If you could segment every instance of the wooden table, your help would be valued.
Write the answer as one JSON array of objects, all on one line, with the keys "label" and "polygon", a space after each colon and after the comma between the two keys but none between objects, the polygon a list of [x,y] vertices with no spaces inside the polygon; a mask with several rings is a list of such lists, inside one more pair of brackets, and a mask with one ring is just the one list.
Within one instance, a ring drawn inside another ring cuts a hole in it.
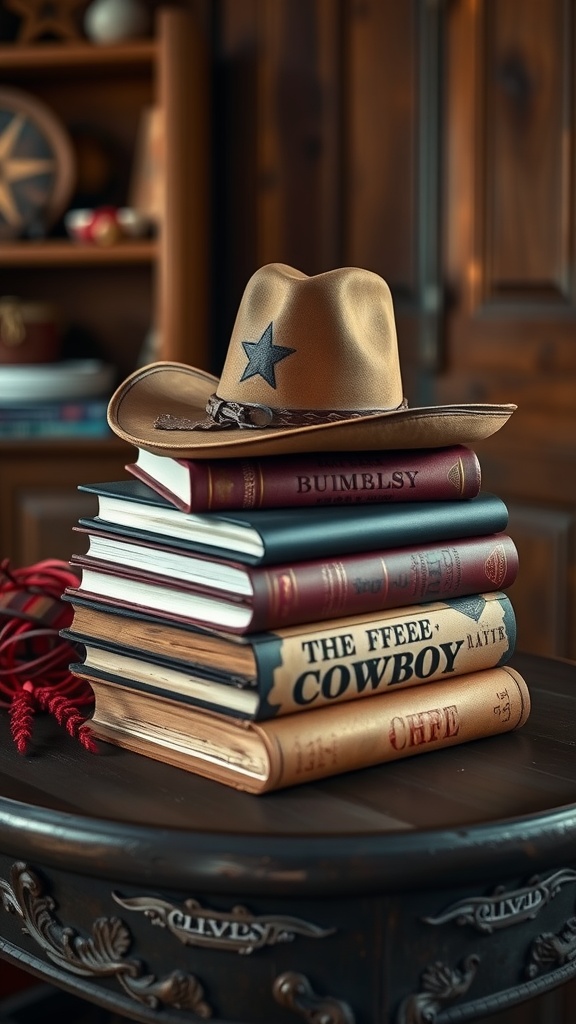
[{"label": "wooden table", "polygon": [[32,753],[19,757],[10,741],[5,713],[0,719],[0,955],[55,985],[136,1020],[166,1024],[201,1019],[249,1024],[287,1024],[303,1019],[312,1024],[421,1024],[471,1021],[560,985],[576,974],[576,665],[518,654],[512,663],[527,677],[534,709],[524,730],[261,797],[252,797],[109,746],[98,756],[87,753],[48,720],[37,720]]}]

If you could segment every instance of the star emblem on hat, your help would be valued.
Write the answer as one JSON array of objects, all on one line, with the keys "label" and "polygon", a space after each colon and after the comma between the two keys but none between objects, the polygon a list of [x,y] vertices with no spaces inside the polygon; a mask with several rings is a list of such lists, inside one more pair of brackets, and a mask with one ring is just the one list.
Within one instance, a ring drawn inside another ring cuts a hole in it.
[{"label": "star emblem on hat", "polygon": [[297,350],[286,346],[274,345],[273,340],[273,323],[271,322],[257,342],[245,341],[241,343],[248,358],[248,363],[240,379],[241,381],[257,375],[261,376],[272,388],[276,388],[275,365]]}]

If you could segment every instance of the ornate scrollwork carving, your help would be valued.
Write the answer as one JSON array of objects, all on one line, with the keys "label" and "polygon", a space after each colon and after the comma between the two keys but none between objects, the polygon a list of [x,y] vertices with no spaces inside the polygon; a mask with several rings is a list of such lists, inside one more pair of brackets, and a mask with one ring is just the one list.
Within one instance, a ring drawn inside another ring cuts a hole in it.
[{"label": "ornate scrollwork carving", "polygon": [[555,872],[545,878],[533,877],[525,886],[512,890],[506,890],[504,886],[498,886],[489,897],[468,897],[453,904],[437,915],[423,918],[425,923],[437,926],[454,920],[457,925],[470,925],[479,931],[488,933],[532,919],[555,897],[563,886],[576,883],[576,871],[566,868]]},{"label": "ornate scrollwork carving", "polygon": [[313,990],[309,981],[304,975],[294,972],[285,972],[277,977],[273,984],[273,996],[279,1004],[292,1010],[304,1017],[308,1024],[354,1024],[355,1018],[348,1004],[332,997],[325,997],[317,995]]},{"label": "ornate scrollwork carving", "polygon": [[314,924],[295,917],[284,915],[255,915],[242,905],[235,906],[229,911],[218,911],[204,907],[198,900],[190,898],[181,906],[150,896],[126,898],[114,891],[112,895],[116,902],[125,909],[142,913],[155,925],[169,930],[183,944],[231,951],[246,955],[267,945],[293,941],[297,934],[310,938],[323,938],[333,934],[335,929],[324,929]]},{"label": "ornate scrollwork carving", "polygon": [[576,959],[576,918],[569,918],[559,933],[542,933],[532,942],[526,973],[529,978],[533,978],[541,971],[571,963]]},{"label": "ornate scrollwork carving", "polygon": [[212,1010],[205,1001],[202,986],[194,976],[178,970],[160,979],[147,972],[139,960],[126,958],[132,939],[129,929],[118,917],[98,918],[93,922],[91,937],[84,937],[71,927],[62,925],[54,915],[55,901],[48,895],[44,894],[39,877],[23,862],[15,862],[10,873],[10,882],[0,878],[1,903],[4,910],[18,915],[23,920],[23,931],[33,938],[51,961],[64,970],[82,977],[114,977],[129,996],[153,1009],[162,1004],[189,1011],[204,1019],[212,1017]]},{"label": "ornate scrollwork carving", "polygon": [[421,977],[422,990],[409,996],[400,1004],[395,1024],[433,1024],[438,1014],[444,1005],[453,1001],[467,992],[475,977],[480,960],[479,955],[473,954],[465,959],[462,970],[451,968],[438,961],[428,966]]}]

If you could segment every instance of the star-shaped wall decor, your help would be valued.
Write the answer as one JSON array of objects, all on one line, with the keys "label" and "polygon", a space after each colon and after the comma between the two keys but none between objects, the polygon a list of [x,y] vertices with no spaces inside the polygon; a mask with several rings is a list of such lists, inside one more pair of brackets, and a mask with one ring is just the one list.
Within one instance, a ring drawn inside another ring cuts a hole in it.
[{"label": "star-shaped wall decor", "polygon": [[48,36],[66,40],[78,40],[82,35],[73,17],[75,10],[86,5],[87,0],[5,0],[5,7],[23,18],[17,39],[18,43],[29,43],[36,39]]},{"label": "star-shaped wall decor", "polygon": [[297,350],[284,346],[273,344],[273,325],[271,321],[257,342],[244,341],[242,344],[248,358],[248,363],[240,379],[241,381],[257,375],[261,376],[272,388],[276,388],[275,365]]},{"label": "star-shaped wall decor", "polygon": [[34,189],[33,179],[41,175],[50,175],[49,180],[53,180],[57,161],[51,156],[38,158],[18,156],[16,148],[20,136],[25,126],[25,120],[22,114],[15,114],[6,124],[0,132],[0,216],[12,227],[18,229],[22,227],[24,222],[24,214],[17,204],[14,191],[16,184],[27,179]]},{"label": "star-shaped wall decor", "polygon": [[36,97],[21,90],[0,87],[0,240],[12,239],[32,234],[42,235],[54,224],[67,205],[75,179],[74,155],[71,141],[65,128],[53,112]]}]

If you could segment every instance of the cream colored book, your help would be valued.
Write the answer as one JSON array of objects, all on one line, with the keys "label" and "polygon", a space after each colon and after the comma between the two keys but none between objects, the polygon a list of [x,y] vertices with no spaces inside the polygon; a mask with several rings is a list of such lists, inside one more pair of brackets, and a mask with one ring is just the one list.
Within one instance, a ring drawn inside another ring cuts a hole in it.
[{"label": "cream colored book", "polygon": [[367,700],[348,702],[256,723],[218,715],[124,687],[119,687],[99,681],[95,686],[95,708],[91,725],[95,737],[255,795],[467,742],[520,728],[526,722],[530,709],[530,695],[525,679],[514,669],[506,666],[485,670],[374,697]]},{"label": "cream colored book", "polygon": [[124,616],[117,616],[76,605],[72,626],[62,634],[85,647],[83,663],[70,666],[73,673],[83,675],[92,683],[99,678],[195,704],[215,712],[262,720],[344,701],[369,698],[373,695],[506,664],[514,652],[516,639],[515,615],[510,600],[504,592],[482,594],[270,631],[240,642]]}]

